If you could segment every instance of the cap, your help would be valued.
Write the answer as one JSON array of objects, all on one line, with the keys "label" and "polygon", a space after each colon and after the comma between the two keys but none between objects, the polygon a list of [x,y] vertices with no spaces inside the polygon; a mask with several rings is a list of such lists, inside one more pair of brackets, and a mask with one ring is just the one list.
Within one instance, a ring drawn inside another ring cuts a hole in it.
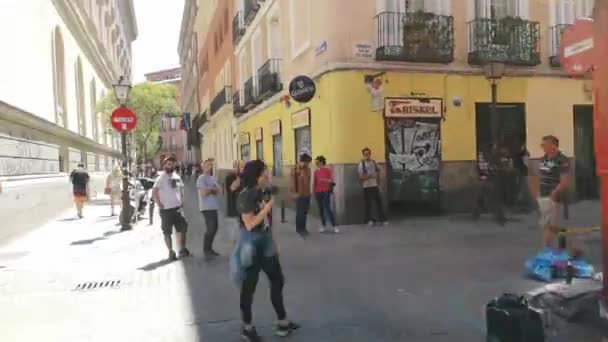
[{"label": "cap", "polygon": [[176,162],[176,158],[172,156],[168,156],[170,157],[166,157],[163,161],[163,165],[167,162],[169,161]]}]

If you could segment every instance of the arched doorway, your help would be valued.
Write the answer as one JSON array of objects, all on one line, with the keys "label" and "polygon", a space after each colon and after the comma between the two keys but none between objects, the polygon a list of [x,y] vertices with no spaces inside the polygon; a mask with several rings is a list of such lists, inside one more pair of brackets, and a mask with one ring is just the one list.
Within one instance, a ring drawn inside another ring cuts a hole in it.
[{"label": "arched doorway", "polygon": [[61,30],[58,26],[53,30],[52,37],[52,51],[53,73],[53,85],[55,109],[55,123],[60,126],[68,128],[68,118],[66,96],[66,87],[65,64],[64,43]]}]

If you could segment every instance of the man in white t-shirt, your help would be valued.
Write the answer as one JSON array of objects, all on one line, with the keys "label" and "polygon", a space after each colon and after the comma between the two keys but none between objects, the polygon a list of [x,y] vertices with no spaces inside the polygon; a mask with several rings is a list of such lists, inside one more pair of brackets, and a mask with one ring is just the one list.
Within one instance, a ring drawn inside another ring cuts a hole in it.
[{"label": "man in white t-shirt", "polygon": [[179,258],[190,256],[190,253],[186,247],[186,236],[188,225],[183,213],[184,193],[184,184],[181,178],[175,171],[176,160],[172,157],[168,157],[163,162],[164,173],[162,171],[156,180],[153,189],[153,197],[159,208],[161,219],[161,227],[164,235],[164,239],[169,252],[169,260],[177,260],[178,255],[173,251],[172,244],[172,232],[174,226],[176,233],[176,240],[179,250]]}]

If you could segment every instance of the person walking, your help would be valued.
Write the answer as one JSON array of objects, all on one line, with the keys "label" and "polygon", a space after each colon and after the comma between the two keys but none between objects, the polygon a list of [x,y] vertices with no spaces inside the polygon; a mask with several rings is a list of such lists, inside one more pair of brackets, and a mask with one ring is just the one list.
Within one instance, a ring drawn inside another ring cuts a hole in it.
[{"label": "person walking", "polygon": [[115,202],[119,202],[121,197],[121,193],[122,173],[118,165],[115,165],[109,175],[107,176],[106,181],[105,193],[110,196],[111,216],[115,216]]},{"label": "person walking", "polygon": [[554,239],[559,230],[561,205],[563,197],[569,182],[570,163],[568,157],[563,154],[559,149],[559,139],[552,135],[544,136],[541,144],[544,154],[539,166],[537,182],[530,182],[530,190],[534,198],[537,199],[540,215],[540,225],[543,230],[543,242],[545,247],[549,248],[553,246]]},{"label": "person walking", "polygon": [[300,236],[305,237],[309,235],[306,225],[307,216],[310,205],[311,187],[311,175],[310,164],[313,158],[306,152],[300,152],[298,164],[291,169],[290,176],[290,182],[289,191],[291,195],[295,200],[296,208],[296,231]]},{"label": "person walking", "polygon": [[178,245],[180,258],[189,256],[191,254],[186,247],[186,236],[188,225],[183,213],[184,197],[184,184],[182,180],[175,170],[176,159],[172,157],[168,157],[163,162],[164,171],[160,173],[159,177],[157,178],[153,187],[153,197],[160,210],[161,224],[161,228],[164,236],[164,240],[169,253],[169,260],[177,260],[177,256],[172,247],[172,238],[173,228],[175,228],[177,245]]},{"label": "person walking", "polygon": [[[371,227],[377,222],[385,225],[389,225],[385,215],[378,184],[380,171],[376,161],[371,158],[371,150],[366,147],[362,149],[363,158],[358,167],[358,174],[364,191],[365,221]],[[372,210],[375,205],[377,212],[377,217],[376,219],[372,217]]]},{"label": "person walking", "polygon": [[315,160],[317,169],[315,170],[313,178],[313,189],[318,206],[322,225],[319,229],[320,233],[326,232],[327,228],[326,223],[330,223],[334,233],[339,233],[339,230],[336,225],[334,214],[331,207],[331,198],[335,184],[332,170],[326,166],[326,158],[323,156],[318,156]]},{"label": "person walking", "polygon": [[73,197],[74,201],[77,211],[77,216],[81,219],[84,217],[83,214],[84,203],[86,202],[88,197],[89,183],[90,177],[88,173],[84,167],[84,163],[79,163],[76,169],[73,170],[70,175],[70,179],[73,186]]},{"label": "person walking", "polygon": [[243,191],[238,195],[237,204],[237,209],[240,216],[240,234],[236,256],[241,259],[242,280],[240,287],[240,308],[242,321],[241,336],[245,341],[255,342],[262,341],[252,323],[252,305],[260,271],[264,272],[267,276],[270,284],[270,299],[277,316],[277,321],[274,327],[275,334],[282,337],[288,336],[300,326],[288,320],[283,298],[284,277],[279,258],[279,250],[273,230],[272,223],[268,218],[274,202],[272,196],[264,198],[263,189],[267,186],[266,165],[260,160],[254,160],[246,164],[243,171],[242,180]]},{"label": "person walking", "polygon": [[243,162],[238,160],[233,162],[233,170],[227,174],[224,182],[225,186],[226,200],[226,218],[225,220],[233,246],[236,244],[239,230],[239,222],[236,204],[238,196],[242,188],[241,184],[242,180],[241,173],[243,169]]},{"label": "person walking", "polygon": [[213,244],[218,228],[219,195],[221,192],[221,188],[216,178],[213,174],[213,166],[211,161],[207,160],[202,164],[203,174],[198,177],[196,184],[199,196],[199,208],[204,217],[206,228],[206,232],[204,236],[204,243],[203,250],[205,258],[209,260],[220,255],[213,249]]}]

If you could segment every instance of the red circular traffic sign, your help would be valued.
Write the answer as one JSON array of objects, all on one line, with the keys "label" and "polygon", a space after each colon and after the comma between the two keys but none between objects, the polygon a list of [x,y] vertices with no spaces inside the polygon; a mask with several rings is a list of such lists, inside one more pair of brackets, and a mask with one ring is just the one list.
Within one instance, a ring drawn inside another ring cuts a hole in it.
[{"label": "red circular traffic sign", "polygon": [[114,129],[119,132],[128,132],[134,129],[137,123],[137,117],[134,112],[129,109],[125,107],[116,108],[112,113],[111,119],[111,123]]},{"label": "red circular traffic sign", "polygon": [[567,73],[573,76],[583,75],[590,71],[595,63],[594,42],[594,37],[593,20],[588,18],[576,20],[575,24],[565,28],[562,37],[560,54],[562,67]]}]

